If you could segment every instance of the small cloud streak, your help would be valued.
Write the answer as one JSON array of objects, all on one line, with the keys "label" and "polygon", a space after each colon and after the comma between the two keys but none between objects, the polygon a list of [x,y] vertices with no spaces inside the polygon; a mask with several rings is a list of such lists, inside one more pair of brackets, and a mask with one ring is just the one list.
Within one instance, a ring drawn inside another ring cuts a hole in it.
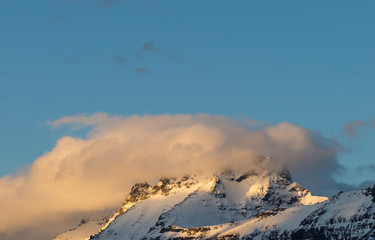
[{"label": "small cloud streak", "polygon": [[141,48],[136,52],[135,56],[137,59],[141,59],[147,55],[147,54],[151,54],[151,53],[155,54],[159,52],[160,50],[157,48],[156,47],[154,42],[153,41],[149,41],[145,43],[141,46]]},{"label": "small cloud streak", "polygon": [[62,125],[70,124],[79,125],[103,125],[103,124],[112,119],[106,114],[102,113],[98,113],[92,116],[82,115],[68,116],[54,121],[52,122],[48,122],[48,124],[54,127],[59,127]]},{"label": "small cloud streak", "polygon": [[127,57],[126,59],[125,55],[121,54],[122,55],[119,55],[114,58],[115,62],[121,66],[125,63],[127,62]]},{"label": "small cloud streak", "polygon": [[150,42],[147,42],[142,46],[141,51],[146,52],[152,52],[156,50],[156,49],[153,42],[152,41],[148,41]]},{"label": "small cloud streak", "polygon": [[135,56],[136,58],[140,59],[144,57],[148,54],[151,54],[163,57],[169,60],[180,63],[185,61],[181,57],[176,55],[174,52],[166,50],[158,46],[152,41],[146,41],[142,46],[137,52]]},{"label": "small cloud streak", "polygon": [[358,135],[360,130],[366,125],[363,121],[359,120],[355,120],[348,123],[344,126],[342,131],[343,135],[349,138],[356,138]]},{"label": "small cloud streak", "polygon": [[[170,51],[167,51],[159,47],[152,41],[148,41],[144,43],[134,55],[135,59],[139,60],[143,60],[146,56],[151,56],[151,55],[159,57],[162,57],[170,61],[172,61],[176,63],[182,63],[186,61],[181,57]],[[151,73],[151,70],[147,68],[143,67],[135,67],[133,68],[137,73],[142,74],[147,74]]]},{"label": "small cloud streak", "polygon": [[67,57],[65,58],[66,62],[71,63],[76,63],[81,61],[81,59],[80,58],[72,57]]},{"label": "small cloud streak", "polygon": [[147,74],[151,73],[151,70],[147,68],[143,67],[136,67],[135,66],[134,71],[140,74]]},{"label": "small cloud streak", "polygon": [[[0,217],[0,239],[22,239],[22,233],[27,229],[29,240],[52,238],[51,228],[57,234],[72,223],[74,218],[77,224],[84,213],[104,211],[108,209],[117,209],[134,183],[141,181],[150,181],[165,176],[177,176],[196,173],[209,175],[227,168],[255,171],[259,173],[271,170],[280,165],[287,165],[295,179],[314,193],[327,194],[337,192],[339,185],[330,176],[341,168],[335,159],[341,146],[332,139],[327,138],[316,132],[286,122],[255,129],[251,129],[234,120],[225,117],[202,114],[194,115],[184,115],[132,116],[128,117],[110,116],[104,113],[98,113],[90,116],[82,115],[64,117],[50,123],[54,128],[67,125],[73,128],[92,127],[86,138],[66,136],[59,139],[53,149],[35,160],[33,164],[15,175],[0,177],[0,203],[2,210]],[[261,161],[260,155],[273,157],[273,161]],[[46,228],[46,223],[53,223],[53,226]]]}]

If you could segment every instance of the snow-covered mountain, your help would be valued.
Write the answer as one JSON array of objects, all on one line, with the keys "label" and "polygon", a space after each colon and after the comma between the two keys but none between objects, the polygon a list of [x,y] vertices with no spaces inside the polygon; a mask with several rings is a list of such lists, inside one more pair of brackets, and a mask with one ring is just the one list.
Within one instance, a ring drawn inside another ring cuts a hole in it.
[{"label": "snow-covered mountain", "polygon": [[[109,240],[142,239],[312,239],[370,239],[375,233],[375,187],[355,192],[339,193],[329,200],[325,197],[312,196],[308,190],[293,182],[287,169],[271,173],[256,174],[251,172],[238,174],[228,171],[209,177],[187,176],[180,178],[163,178],[152,186],[145,182],[136,184],[119,210],[104,223],[100,221],[87,221],[75,229],[54,238],[58,240],[75,240],[92,239]],[[89,229],[87,224],[96,225]]]}]

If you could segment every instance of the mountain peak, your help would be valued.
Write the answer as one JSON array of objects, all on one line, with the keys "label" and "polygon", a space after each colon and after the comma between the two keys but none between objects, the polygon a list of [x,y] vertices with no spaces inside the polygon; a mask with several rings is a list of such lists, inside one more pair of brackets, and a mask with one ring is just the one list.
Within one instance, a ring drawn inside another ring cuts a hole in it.
[{"label": "mountain peak", "polygon": [[328,198],[312,196],[308,190],[293,182],[289,172],[285,167],[278,171],[258,173],[254,171],[238,172],[227,170],[209,177],[192,175],[179,178],[160,178],[154,185],[144,182],[135,184],[121,207],[107,222],[96,235],[90,238],[95,239],[112,240],[119,239],[140,239],[144,238],[149,239],[166,238],[186,236],[195,238],[205,236],[212,231],[212,226],[218,227],[234,223],[238,224],[244,221],[276,215],[290,208],[322,202]]}]

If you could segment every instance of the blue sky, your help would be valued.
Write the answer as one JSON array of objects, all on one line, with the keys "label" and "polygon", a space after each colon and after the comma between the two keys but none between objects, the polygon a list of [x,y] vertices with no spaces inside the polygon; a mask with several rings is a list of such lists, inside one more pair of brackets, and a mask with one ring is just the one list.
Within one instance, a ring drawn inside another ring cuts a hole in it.
[{"label": "blue sky", "polygon": [[[367,124],[374,119],[375,87],[375,55],[374,2],[324,1],[167,1],[75,0],[50,0],[18,1],[4,0],[0,4],[0,117],[0,175],[12,173],[19,168],[31,163],[45,152],[52,149],[57,139],[70,132],[52,129],[46,122],[70,115],[104,112],[117,115],[180,113],[203,113],[240,118],[244,116],[269,123],[290,122],[338,139],[349,150],[339,156],[339,161],[348,168],[346,173],[338,178],[353,184],[371,178],[373,174],[375,130]],[[357,138],[344,138],[341,129],[348,123],[359,119],[368,125],[360,127]]]}]

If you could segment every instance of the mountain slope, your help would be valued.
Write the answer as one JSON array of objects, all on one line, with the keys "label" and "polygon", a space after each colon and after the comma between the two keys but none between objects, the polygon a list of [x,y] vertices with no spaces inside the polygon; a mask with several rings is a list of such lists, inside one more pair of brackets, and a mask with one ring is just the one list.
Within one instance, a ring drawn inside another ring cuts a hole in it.
[{"label": "mountain slope", "polygon": [[[82,239],[118,240],[133,239],[261,239],[375,239],[375,186],[364,190],[337,194],[327,201],[326,197],[312,196],[308,190],[293,182],[288,171],[284,170],[261,175],[249,172],[242,174],[236,174],[229,171],[206,178],[194,176],[186,176],[182,178],[163,178],[153,186],[145,182],[135,185],[120,209],[104,224],[99,232],[95,230]],[[75,231],[83,228],[85,224],[81,224]],[[74,238],[65,238],[71,240]]]},{"label": "mountain slope", "polygon": [[193,235],[204,233],[208,226],[244,221],[249,219],[277,213],[289,207],[302,205],[313,204],[326,200],[328,198],[312,196],[310,192],[292,181],[288,170],[260,175],[253,173],[239,174],[237,175],[229,171],[207,178],[200,179],[196,177],[185,177],[181,179],[162,179],[154,187],[144,183],[135,185],[122,207],[109,222],[112,222],[93,238],[98,239],[134,239],[166,237],[173,235]]}]

